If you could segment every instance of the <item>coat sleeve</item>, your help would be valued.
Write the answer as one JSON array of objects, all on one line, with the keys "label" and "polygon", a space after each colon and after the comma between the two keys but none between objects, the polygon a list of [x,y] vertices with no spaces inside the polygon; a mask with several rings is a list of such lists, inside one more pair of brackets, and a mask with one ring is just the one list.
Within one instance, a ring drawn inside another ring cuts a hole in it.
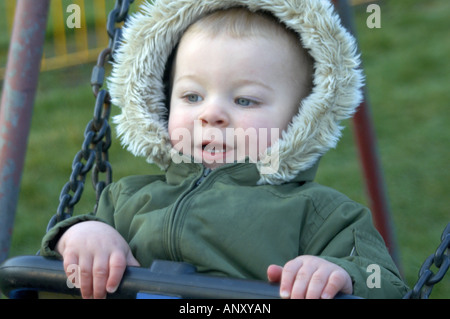
[{"label": "coat sleeve", "polygon": [[117,206],[123,205],[132,194],[144,186],[151,183],[156,180],[160,180],[163,178],[158,175],[145,175],[141,176],[131,176],[122,179],[105,187],[100,197],[98,205],[98,209],[95,215],[91,213],[89,214],[74,216],[58,223],[46,233],[42,240],[40,252],[42,256],[62,258],[54,249],[58,241],[65,231],[72,226],[78,223],[86,221],[101,221],[115,228],[120,232],[120,229],[117,229],[115,221],[115,213]]},{"label": "coat sleeve", "polygon": [[377,298],[382,299],[403,297],[406,293],[408,288],[402,279],[396,265],[393,261],[381,236],[374,227],[370,211],[358,203],[349,200],[340,203],[327,212],[315,212],[315,222],[310,226],[314,229],[303,253],[319,256],[338,265],[347,271],[353,281],[353,295],[364,298]]}]

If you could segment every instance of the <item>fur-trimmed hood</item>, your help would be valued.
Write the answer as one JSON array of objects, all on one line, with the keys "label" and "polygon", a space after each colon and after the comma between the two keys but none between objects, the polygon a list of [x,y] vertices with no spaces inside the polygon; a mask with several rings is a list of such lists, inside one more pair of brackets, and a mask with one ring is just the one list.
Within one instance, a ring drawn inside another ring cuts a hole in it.
[{"label": "fur-trimmed hood", "polygon": [[114,117],[118,133],[124,146],[134,155],[146,157],[148,162],[156,164],[166,170],[171,161],[171,144],[167,126],[168,112],[163,79],[168,59],[187,27],[200,18],[214,11],[238,6],[245,7],[252,11],[264,10],[271,13],[288,27],[299,34],[299,40],[308,51],[314,60],[313,88],[310,95],[301,102],[298,113],[280,139],[276,155],[270,147],[257,164],[260,173],[266,163],[273,163],[275,155],[279,161],[278,171],[272,174],[261,174],[260,183],[278,184],[292,180],[299,173],[312,167],[324,153],[335,146],[341,135],[341,121],[352,116],[362,98],[362,86],[363,78],[355,40],[343,27],[330,1],[324,0],[157,0],[144,4],[140,12],[130,17],[123,31],[123,40],[115,56],[115,61],[109,83],[109,87],[113,103],[122,108],[122,113]]}]

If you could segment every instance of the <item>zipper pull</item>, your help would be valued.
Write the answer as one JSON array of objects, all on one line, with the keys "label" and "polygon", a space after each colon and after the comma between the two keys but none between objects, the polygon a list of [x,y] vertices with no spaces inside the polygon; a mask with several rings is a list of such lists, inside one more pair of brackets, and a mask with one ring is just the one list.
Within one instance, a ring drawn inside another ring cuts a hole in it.
[{"label": "zipper pull", "polygon": [[210,168],[205,168],[204,172],[203,170],[203,175],[198,179],[195,185],[195,186],[199,186],[207,176],[211,173],[212,169]]}]

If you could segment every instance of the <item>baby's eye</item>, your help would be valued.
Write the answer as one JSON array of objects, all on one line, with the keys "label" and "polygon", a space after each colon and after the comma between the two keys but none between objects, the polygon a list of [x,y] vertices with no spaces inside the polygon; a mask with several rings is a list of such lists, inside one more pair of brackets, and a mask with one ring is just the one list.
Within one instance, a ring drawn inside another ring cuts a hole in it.
[{"label": "baby's eye", "polygon": [[235,103],[241,106],[251,106],[257,104],[257,102],[253,100],[246,98],[237,98],[235,101]]},{"label": "baby's eye", "polygon": [[192,103],[196,103],[201,101],[203,99],[197,94],[188,94],[184,96],[184,98],[187,102]]}]

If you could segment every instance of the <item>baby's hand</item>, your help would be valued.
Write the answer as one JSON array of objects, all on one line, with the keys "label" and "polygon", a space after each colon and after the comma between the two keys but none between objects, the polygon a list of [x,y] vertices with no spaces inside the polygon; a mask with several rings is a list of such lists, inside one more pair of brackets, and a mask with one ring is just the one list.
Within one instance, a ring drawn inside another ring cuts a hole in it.
[{"label": "baby's hand", "polygon": [[[106,298],[106,292],[113,293],[119,285],[127,265],[134,266],[139,266],[139,264],[133,256],[128,245],[121,235],[112,227],[102,222],[91,221],[87,221],[75,225],[71,227],[65,232],[57,243],[56,250],[63,256],[64,262],[64,269],[68,270],[68,266],[74,264],[79,266],[80,274],[80,289],[83,298]],[[68,277],[71,274],[67,272]]]},{"label": "baby's hand", "polygon": [[344,269],[337,265],[319,257],[304,255],[296,258],[286,263],[284,267],[273,265],[269,266],[267,272],[269,281],[274,282],[280,282],[280,295],[282,298],[303,299],[319,299],[317,298],[329,299],[333,298],[339,292],[350,294],[352,293],[352,282],[350,276]]}]

